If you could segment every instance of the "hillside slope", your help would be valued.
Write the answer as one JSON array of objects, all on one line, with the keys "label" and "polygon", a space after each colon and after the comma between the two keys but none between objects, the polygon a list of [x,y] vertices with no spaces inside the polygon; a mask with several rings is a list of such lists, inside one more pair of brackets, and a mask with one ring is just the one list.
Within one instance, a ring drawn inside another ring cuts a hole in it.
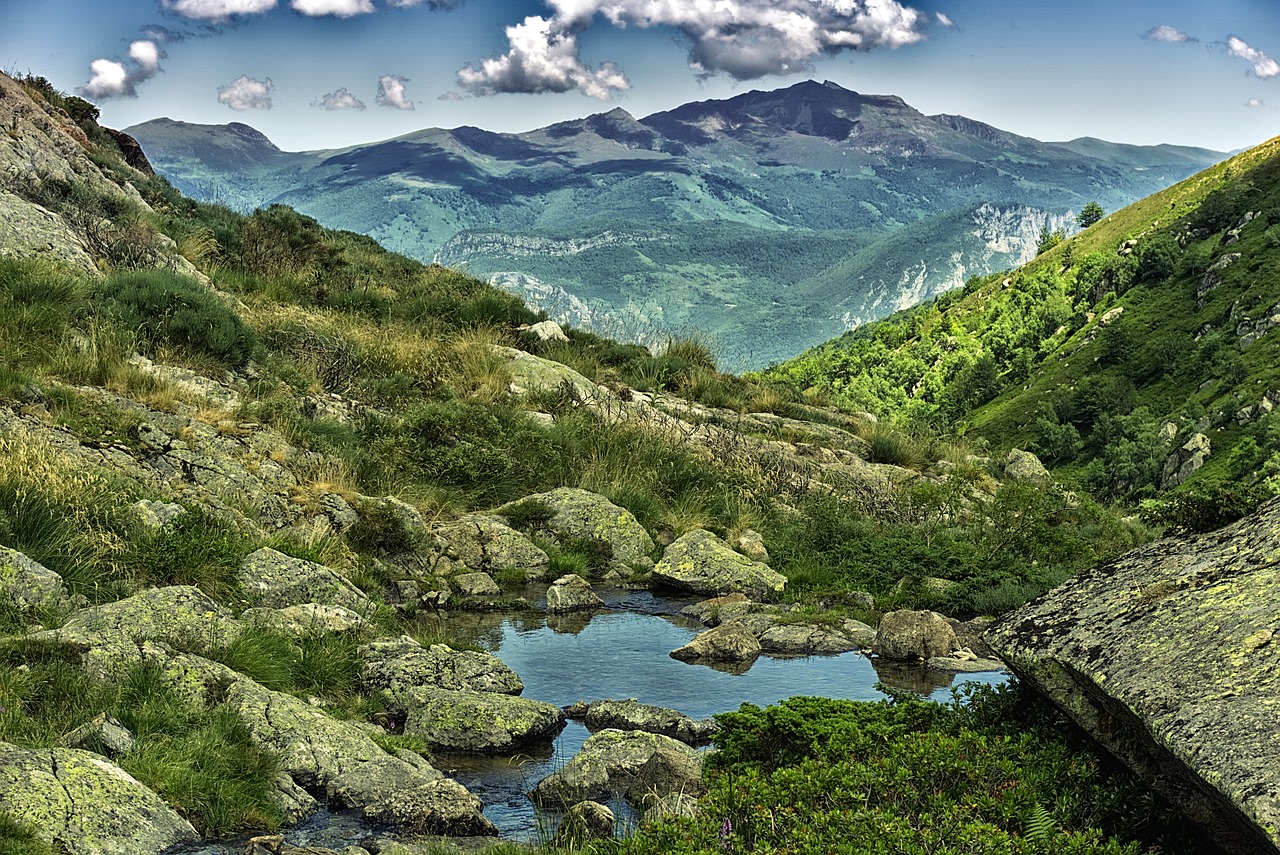
[{"label": "hillside slope", "polygon": [[1064,476],[1108,496],[1136,498],[1181,485],[1251,485],[1266,494],[1280,490],[1280,421],[1270,414],[1280,402],[1280,339],[1272,332],[1280,320],[1280,140],[1272,140],[1116,213],[1015,271],[968,281],[963,290],[843,336],[772,369],[766,375],[825,390],[848,407],[961,426],[1000,447],[1033,447]]},{"label": "hillside slope", "polygon": [[[1221,154],[1192,148],[1123,146],[1099,141],[1047,144],[956,116],[925,116],[896,97],[864,95],[811,81],[773,92],[751,91],[728,100],[692,103],[638,120],[620,109],[519,134],[496,134],[476,128],[427,129],[390,140],[333,151],[284,153],[246,125],[200,126],[160,119],[130,128],[163,175],[193,197],[247,209],[282,201],[332,227],[356,230],[421,261],[439,260],[514,286],[523,297],[564,291],[562,320],[584,321],[583,306],[597,330],[698,328],[713,335],[734,366],[760,366],[792,355],[855,324],[953,287],[972,274],[1012,266],[1030,259],[1041,226],[1069,223],[1068,214],[1094,199],[1109,209],[1129,203],[1221,158]],[[947,251],[896,243],[894,253],[865,252],[878,236],[917,223]],[[750,243],[783,264],[745,264],[736,249]],[[645,250],[658,238],[681,260],[655,260]],[[527,241],[541,242],[550,258],[508,251]],[[566,251],[565,241],[610,246],[608,253]]]}]

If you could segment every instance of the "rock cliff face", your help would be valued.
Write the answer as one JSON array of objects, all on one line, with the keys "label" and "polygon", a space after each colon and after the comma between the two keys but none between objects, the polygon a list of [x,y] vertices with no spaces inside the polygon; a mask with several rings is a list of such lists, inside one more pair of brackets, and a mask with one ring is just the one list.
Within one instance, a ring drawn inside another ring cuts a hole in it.
[{"label": "rock cliff face", "polygon": [[1280,500],[1273,500],[1252,516],[1213,533],[1161,540],[1080,576],[1005,617],[985,637],[1017,674],[1051,698],[1087,731],[1205,829],[1220,846],[1232,853],[1280,852],[1280,745],[1275,734],[1280,715],[1280,524]]}]

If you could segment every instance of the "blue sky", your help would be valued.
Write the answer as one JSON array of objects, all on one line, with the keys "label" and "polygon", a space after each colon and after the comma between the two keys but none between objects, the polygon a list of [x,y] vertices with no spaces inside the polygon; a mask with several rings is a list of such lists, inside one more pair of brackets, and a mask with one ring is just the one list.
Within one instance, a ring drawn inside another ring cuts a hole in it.
[{"label": "blue sky", "polygon": [[925,113],[955,113],[1047,141],[1093,136],[1121,142],[1196,145],[1222,150],[1249,147],[1280,133],[1280,0],[1058,0],[648,0],[0,0],[0,69],[44,75],[62,90],[78,92],[101,106],[103,122],[118,128],[161,116],[199,123],[242,122],[256,126],[285,150],[328,148],[381,139],[426,127],[470,124],[498,131],[521,131],[622,106],[637,117],[692,101],[784,86],[809,78],[830,80],[860,92],[899,95]]}]

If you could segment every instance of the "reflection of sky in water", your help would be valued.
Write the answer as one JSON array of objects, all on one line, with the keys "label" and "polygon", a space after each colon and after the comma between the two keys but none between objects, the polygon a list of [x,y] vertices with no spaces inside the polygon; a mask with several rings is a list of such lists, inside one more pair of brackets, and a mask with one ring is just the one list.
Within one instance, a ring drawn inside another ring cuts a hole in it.
[{"label": "reflection of sky in water", "polygon": [[[653,614],[684,605],[654,598],[650,593],[600,592],[613,611],[546,618],[540,614],[500,615],[453,614],[443,622],[446,633],[495,652],[525,682],[523,696],[564,706],[577,701],[635,698],[641,702],[675,709],[697,718],[737,709],[744,702],[765,706],[796,695],[808,695],[875,701],[883,697],[873,686],[880,679],[941,701],[951,700],[950,675],[905,666],[878,676],[869,659],[856,652],[833,657],[758,658],[745,673],[737,675],[671,659],[668,652],[682,646],[705,627],[686,619]],[[527,746],[515,757],[435,756],[434,765],[456,778],[483,801],[486,813],[505,837],[527,840],[554,832],[554,818],[541,822],[526,794],[544,776],[568,762],[590,734],[583,725],[571,721],[553,742]],[[322,812],[285,836],[294,845],[321,845],[337,848],[357,842],[370,831],[351,816]],[[242,844],[192,849],[208,855],[242,852]],[[960,675],[981,683],[1003,682],[1004,674]],[[622,828],[634,820],[623,803],[614,803]]]}]

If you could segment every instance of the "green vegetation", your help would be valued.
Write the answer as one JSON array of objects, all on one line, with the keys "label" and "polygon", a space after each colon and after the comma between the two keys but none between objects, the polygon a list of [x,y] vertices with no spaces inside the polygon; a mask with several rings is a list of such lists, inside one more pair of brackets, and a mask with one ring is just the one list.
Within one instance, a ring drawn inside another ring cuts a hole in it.
[{"label": "green vegetation", "polygon": [[1085,205],[1077,215],[1076,220],[1077,226],[1081,229],[1086,229],[1098,222],[1105,216],[1105,212],[1101,206],[1095,201],[1091,201]]}]

